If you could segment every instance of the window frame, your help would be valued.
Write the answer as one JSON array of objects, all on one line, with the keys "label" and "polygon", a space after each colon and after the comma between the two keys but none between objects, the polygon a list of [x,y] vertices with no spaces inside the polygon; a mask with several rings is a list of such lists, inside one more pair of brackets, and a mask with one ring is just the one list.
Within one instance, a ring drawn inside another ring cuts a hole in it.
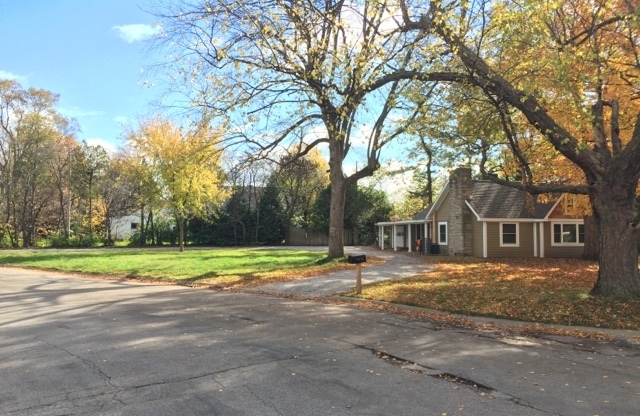
[{"label": "window frame", "polygon": [[[519,222],[500,222],[499,225],[499,232],[500,230],[499,237],[499,246],[502,247],[519,247]],[[503,240],[504,234],[504,225],[515,225],[516,227],[515,232],[516,242],[514,243],[504,243],[504,238]]]},{"label": "window frame", "polygon": [[[552,221],[550,224],[551,246],[563,247],[580,247],[584,246],[584,221],[577,221],[563,220],[561,221]],[[562,228],[560,230],[561,240],[564,233],[564,227],[569,225],[576,227],[576,242],[556,242],[555,237],[555,226],[558,225]],[[582,238],[582,242],[580,242],[580,229],[581,225],[583,227]]]},{"label": "window frame", "polygon": [[[448,245],[448,224],[445,220],[445,222],[438,222],[438,244],[441,245]],[[445,238],[444,243],[441,239],[441,226],[444,225],[445,229]]]}]

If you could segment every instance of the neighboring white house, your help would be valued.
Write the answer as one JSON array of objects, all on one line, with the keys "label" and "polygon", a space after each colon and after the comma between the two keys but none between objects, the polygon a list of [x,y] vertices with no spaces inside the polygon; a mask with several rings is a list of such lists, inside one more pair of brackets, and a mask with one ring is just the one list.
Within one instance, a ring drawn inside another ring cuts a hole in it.
[{"label": "neighboring white house", "polygon": [[126,216],[111,219],[111,238],[114,240],[123,240],[128,239],[137,231],[140,224],[140,210]]},{"label": "neighboring white house", "polygon": [[[114,240],[125,240],[131,238],[131,236],[137,232],[141,223],[141,211],[138,210],[127,216],[113,218],[111,221],[111,238]],[[170,211],[166,209],[161,209],[158,211],[154,211],[153,215],[154,217],[154,221],[162,220],[166,221],[170,221],[173,217]],[[145,217],[148,217],[148,211],[145,211]]]}]

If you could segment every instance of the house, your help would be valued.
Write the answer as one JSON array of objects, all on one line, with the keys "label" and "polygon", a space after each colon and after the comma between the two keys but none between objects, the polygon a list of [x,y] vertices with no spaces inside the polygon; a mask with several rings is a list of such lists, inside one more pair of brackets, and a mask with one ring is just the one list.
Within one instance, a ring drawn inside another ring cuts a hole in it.
[{"label": "house", "polygon": [[120,217],[116,217],[111,219],[110,230],[112,240],[123,240],[131,238],[131,236],[137,232],[140,225],[140,209],[132,214]]},{"label": "house", "polygon": [[[110,234],[112,240],[123,240],[130,239],[135,233],[140,232],[141,218],[141,210],[138,209],[130,214],[119,217],[112,217],[110,225]],[[163,208],[158,210],[153,210],[154,221],[172,222],[174,218],[173,213],[167,209]],[[145,213],[145,224],[148,220],[149,214],[147,210]]]},{"label": "house", "polygon": [[[472,180],[470,168],[459,168],[454,171],[436,201],[425,210],[417,214],[412,220],[377,223],[381,248],[385,249],[385,234],[390,231],[389,242],[394,250],[406,249],[410,252],[417,249],[428,254],[456,255],[482,257],[582,257],[584,246],[584,220],[581,212],[577,209],[575,197],[567,194],[559,195],[547,202],[537,202],[536,198],[524,191],[483,180]],[[419,239],[422,245],[417,245]]]}]

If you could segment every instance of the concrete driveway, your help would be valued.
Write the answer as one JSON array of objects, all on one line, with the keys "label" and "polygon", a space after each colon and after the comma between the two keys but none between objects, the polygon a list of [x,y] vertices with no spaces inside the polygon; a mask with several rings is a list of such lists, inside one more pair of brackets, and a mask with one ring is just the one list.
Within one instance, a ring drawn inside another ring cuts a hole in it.
[{"label": "concrete driveway", "polygon": [[[433,266],[427,263],[419,256],[407,255],[406,253],[387,251],[386,252],[368,247],[359,247],[349,246],[345,248],[345,254],[361,253],[366,254],[367,258],[376,257],[383,259],[384,263],[374,265],[366,263],[362,268],[361,277],[363,285],[388,280],[407,278],[433,270]],[[317,277],[259,286],[254,288],[246,289],[247,292],[272,293],[312,297],[326,297],[351,291],[356,285],[355,264],[352,269],[337,272]],[[313,249],[327,251],[327,247],[314,247]],[[293,249],[309,249],[301,247],[293,247]]]},{"label": "concrete driveway", "polygon": [[47,273],[0,268],[0,414],[5,415],[490,415],[637,415],[640,408],[640,350],[637,345],[621,341],[589,341],[562,337],[530,338],[438,328],[432,324],[378,311],[269,297],[252,294],[220,292],[181,287],[92,280]]}]

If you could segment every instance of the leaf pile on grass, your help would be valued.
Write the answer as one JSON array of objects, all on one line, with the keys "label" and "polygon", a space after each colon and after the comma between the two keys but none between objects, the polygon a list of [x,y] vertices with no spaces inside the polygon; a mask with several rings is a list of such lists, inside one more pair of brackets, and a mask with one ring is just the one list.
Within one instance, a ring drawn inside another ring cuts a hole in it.
[{"label": "leaf pile on grass", "polygon": [[175,249],[126,250],[116,249],[94,250],[80,250],[0,252],[0,264],[9,266],[30,267],[42,269],[107,276],[123,277],[147,281],[160,281],[165,282],[211,284],[221,287],[250,286],[311,277],[345,269],[351,267],[343,259],[328,260],[325,253],[313,251],[244,248],[234,249],[195,249],[180,253]]},{"label": "leaf pile on grass", "polygon": [[427,260],[434,263],[435,270],[427,274],[398,281],[390,281],[364,286],[362,298],[404,304],[469,315],[474,315],[553,324],[621,329],[640,329],[640,301],[623,301],[601,297],[592,297],[587,295],[597,279],[597,264],[579,259],[510,259],[435,258]]}]

